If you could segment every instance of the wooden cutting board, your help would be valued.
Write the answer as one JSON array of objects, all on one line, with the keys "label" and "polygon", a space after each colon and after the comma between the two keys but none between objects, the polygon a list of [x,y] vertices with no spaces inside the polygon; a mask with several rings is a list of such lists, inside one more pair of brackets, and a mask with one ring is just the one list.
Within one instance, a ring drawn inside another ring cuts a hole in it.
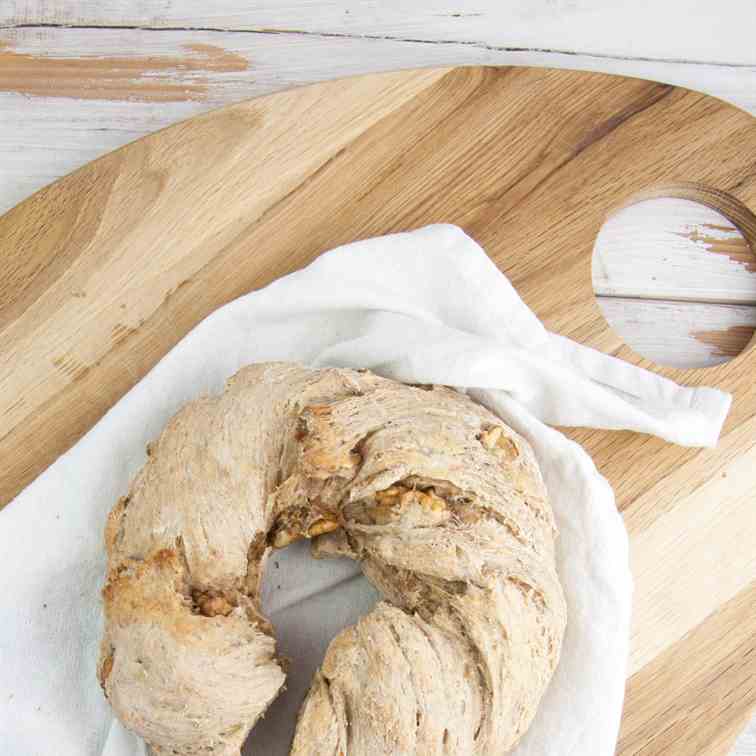
[{"label": "wooden cutting board", "polygon": [[585,446],[614,487],[631,536],[636,586],[631,666],[618,754],[725,755],[756,699],[756,348],[717,368],[683,371],[651,366],[629,350],[608,327],[593,299],[590,270],[592,246],[601,224],[612,210],[643,197],[664,195],[692,198],[716,207],[738,225],[752,244],[756,236],[756,219],[746,208],[756,206],[756,120],[738,109],[701,94],[653,82],[590,73],[516,68],[455,68],[372,75],[316,85],[237,104],[184,122],[120,149],[43,190],[0,219],[0,504],[8,501],[85,432],[192,327],[221,304],[306,264],[321,252],[344,242],[440,221],[457,223],[479,241],[549,328],[689,385],[715,385],[733,393],[735,402],[717,450],[684,449],[635,433],[572,430],[567,433]]}]

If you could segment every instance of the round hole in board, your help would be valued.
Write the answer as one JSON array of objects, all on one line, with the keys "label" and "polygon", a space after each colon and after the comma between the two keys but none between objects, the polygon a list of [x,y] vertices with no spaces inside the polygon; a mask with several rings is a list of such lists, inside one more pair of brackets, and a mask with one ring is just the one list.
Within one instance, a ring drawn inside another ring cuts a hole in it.
[{"label": "round hole in board", "polygon": [[592,270],[593,289],[600,309],[611,327],[635,352],[657,364],[679,368],[707,367],[729,361],[741,353],[753,341],[756,324],[756,256],[740,228],[747,227],[748,239],[754,239],[749,232],[756,218],[738,202],[738,226],[727,216],[709,206],[682,196],[654,196],[662,192],[657,189],[648,199],[640,198],[614,212],[601,227],[594,246]]}]

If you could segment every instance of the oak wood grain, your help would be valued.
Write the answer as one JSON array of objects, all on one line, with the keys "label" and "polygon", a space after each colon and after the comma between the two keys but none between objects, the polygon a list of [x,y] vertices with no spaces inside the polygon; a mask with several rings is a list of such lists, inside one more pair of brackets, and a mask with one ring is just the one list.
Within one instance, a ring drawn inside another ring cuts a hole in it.
[{"label": "oak wood grain", "polygon": [[[721,445],[715,450],[682,449],[638,434],[572,430],[614,486],[632,537],[637,593],[647,601],[633,635],[633,678],[644,682],[629,686],[620,754],[663,754],[670,721],[696,730],[689,742],[706,745],[707,753],[721,753],[735,720],[756,702],[756,692],[742,681],[742,666],[754,653],[752,602],[739,600],[756,577],[756,562],[738,546],[756,541],[756,523],[748,505],[756,496],[753,456],[756,416],[756,350],[750,348],[729,363],[701,371],[654,367],[633,353],[609,327],[597,307],[591,287],[591,253],[598,230],[610,211],[648,196],[670,195],[704,202],[725,212],[753,245],[756,220],[747,208],[756,206],[756,121],[748,114],[711,97],[659,83],[597,74],[539,69],[464,68],[373,75],[294,90],[224,108],[162,131],[102,158],[27,200],[0,220],[0,415],[2,419],[0,497],[7,501],[86,430],[200,319],[226,301],[299,267],[338,243],[440,221],[457,223],[478,239],[549,328],[690,385],[717,385],[735,396]],[[660,604],[675,586],[687,592],[699,590],[694,577],[705,575],[707,596],[675,603],[659,624]],[[732,700],[739,716],[690,719],[691,706],[714,709],[722,695]],[[737,627],[739,641],[711,648],[723,635],[722,626],[709,624],[721,614],[725,628]],[[679,645],[700,664],[702,678],[690,681],[690,664],[676,662]],[[690,544],[674,535],[690,520],[695,528]],[[706,559],[708,532],[714,533],[714,559]],[[680,576],[673,555],[679,552],[689,572]],[[670,550],[670,558],[656,559],[654,543]]]},{"label": "oak wood grain", "polygon": [[645,756],[723,756],[728,753],[738,733],[746,723],[756,691],[756,655],[753,651],[756,640],[756,629],[753,622],[743,622],[744,616],[751,614],[756,597],[756,582],[752,582],[689,633],[628,679],[626,703],[617,753]]}]

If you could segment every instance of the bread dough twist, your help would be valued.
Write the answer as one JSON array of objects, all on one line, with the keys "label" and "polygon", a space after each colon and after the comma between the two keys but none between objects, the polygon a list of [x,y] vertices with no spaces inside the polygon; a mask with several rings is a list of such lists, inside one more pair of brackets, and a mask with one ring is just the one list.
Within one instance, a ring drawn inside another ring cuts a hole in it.
[{"label": "bread dough twist", "polygon": [[106,620],[98,673],[103,689],[119,719],[149,742],[155,754],[237,754],[251,728],[280,690],[286,675],[270,627],[260,608],[258,589],[269,551],[302,537],[312,538],[315,556],[345,555],[360,560],[365,574],[386,597],[368,615],[333,639],[301,710],[291,753],[296,756],[337,756],[503,754],[512,748],[527,729],[557,664],[565,625],[565,605],[554,562],[554,523],[539,470],[529,445],[487,410],[451,388],[407,386],[363,372],[336,369],[312,370],[290,363],[265,363],[246,367],[229,380],[224,394],[191,402],[175,415],[148,451],[148,460],[110,515],[105,535],[110,566],[103,594]]}]

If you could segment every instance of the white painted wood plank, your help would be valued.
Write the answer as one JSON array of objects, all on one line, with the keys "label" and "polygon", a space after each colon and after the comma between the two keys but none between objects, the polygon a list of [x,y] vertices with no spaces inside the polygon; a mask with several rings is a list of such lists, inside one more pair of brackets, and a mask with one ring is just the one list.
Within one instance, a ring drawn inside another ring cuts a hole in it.
[{"label": "white painted wood plank", "polygon": [[723,97],[756,113],[756,67],[743,68],[604,59],[587,56],[501,51],[468,44],[436,44],[296,34],[269,34],[220,32],[153,31],[138,29],[89,29],[35,28],[0,30],[0,213],[5,211],[37,189],[98,156],[136,138],[181,119],[213,107],[292,86],[359,73],[425,66],[468,64],[533,65],[596,70],[638,76],[701,89]]},{"label": "white painted wood plank", "polygon": [[743,732],[738,739],[733,749],[732,756],[756,756],[756,718]]},{"label": "white painted wood plank", "polygon": [[159,27],[296,30],[311,34],[330,34],[415,39],[445,43],[457,42],[484,47],[533,48],[639,58],[652,57],[667,60],[694,60],[723,63],[756,64],[756,48],[752,41],[756,12],[752,0],[723,0],[707,3],[678,0],[626,2],[622,0],[533,0],[505,3],[495,0],[456,0],[452,3],[440,3],[436,0],[362,0],[354,3],[341,0],[224,0],[216,3],[205,0],[162,0],[158,3],[136,0],[11,0],[4,14],[4,23],[102,25],[120,24]]},{"label": "white painted wood plank", "polygon": [[734,303],[756,303],[756,257],[739,231],[729,220],[712,209],[687,200],[664,198],[651,200],[626,207],[608,219],[597,236],[593,261],[593,287],[597,295]]},{"label": "white painted wood plank", "polygon": [[756,306],[718,305],[687,302],[666,302],[631,299],[598,297],[597,301],[607,321],[612,327],[633,350],[659,364],[685,368],[710,366],[724,362],[739,354],[752,337],[756,326]]}]

